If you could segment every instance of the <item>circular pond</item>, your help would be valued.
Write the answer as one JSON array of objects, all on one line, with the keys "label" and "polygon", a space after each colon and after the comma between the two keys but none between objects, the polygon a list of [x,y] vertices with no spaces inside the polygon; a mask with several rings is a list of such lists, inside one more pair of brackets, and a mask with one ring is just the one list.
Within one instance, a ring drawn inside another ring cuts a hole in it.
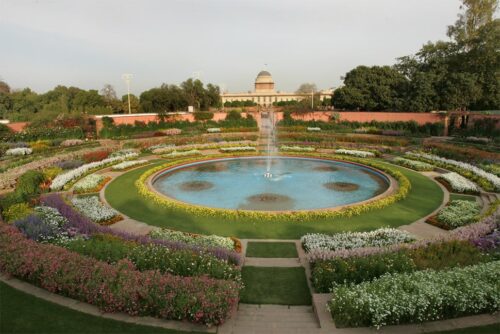
[{"label": "circular pond", "polygon": [[[270,160],[266,157],[243,157],[198,162],[171,168],[161,173],[152,180],[153,187],[161,193],[176,200],[192,204],[215,208],[268,211],[307,210],[332,208],[365,201],[386,191],[390,182],[386,176],[368,167],[346,162],[296,157],[274,157]],[[270,174],[266,174],[269,168]]]}]

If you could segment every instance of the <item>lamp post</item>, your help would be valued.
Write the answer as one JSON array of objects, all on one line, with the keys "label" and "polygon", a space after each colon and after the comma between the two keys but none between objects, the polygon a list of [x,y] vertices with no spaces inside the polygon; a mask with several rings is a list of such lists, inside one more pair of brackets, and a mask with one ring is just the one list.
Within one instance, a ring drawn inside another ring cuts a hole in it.
[{"label": "lamp post", "polygon": [[311,110],[314,111],[314,90],[312,90],[311,93]]},{"label": "lamp post", "polygon": [[131,110],[130,93],[130,83],[133,76],[132,74],[124,74],[123,73],[122,78],[125,82],[127,85],[128,104],[129,115],[130,113],[131,115]]}]

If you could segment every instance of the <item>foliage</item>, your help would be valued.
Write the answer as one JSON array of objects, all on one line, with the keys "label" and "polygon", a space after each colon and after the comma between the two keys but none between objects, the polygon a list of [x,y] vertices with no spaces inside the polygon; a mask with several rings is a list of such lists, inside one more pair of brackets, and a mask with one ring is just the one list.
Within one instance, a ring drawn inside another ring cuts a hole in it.
[{"label": "foliage", "polygon": [[100,151],[96,151],[85,153],[82,157],[85,163],[88,163],[100,161],[106,159],[110,154],[111,153],[107,150],[102,150]]},{"label": "foliage", "polygon": [[44,206],[40,206],[34,208],[34,213],[24,218],[15,221],[14,224],[27,238],[40,242],[54,242],[58,240],[66,239],[67,233],[64,228],[67,221],[56,209]]},{"label": "foliage", "polygon": [[25,218],[30,215],[33,211],[31,207],[26,203],[17,203],[19,204],[15,204],[11,205],[8,209],[3,212],[3,216],[6,222],[12,222]]},{"label": "foliage", "polygon": [[475,222],[478,218],[480,211],[480,206],[476,202],[461,200],[453,200],[446,206],[439,211],[436,218],[440,226],[443,226],[448,229],[452,229]]},{"label": "foliage", "polygon": [[413,236],[407,232],[392,228],[383,228],[368,232],[347,232],[330,235],[314,233],[304,235],[300,240],[305,251],[308,252],[314,250],[330,250],[332,251],[344,249],[349,249],[365,247],[382,247],[394,244],[403,243],[407,243],[415,240]]},{"label": "foliage", "polygon": [[194,113],[194,117],[196,121],[202,121],[211,120],[214,116],[214,114],[210,112],[204,112],[200,111]]},{"label": "foliage", "polygon": [[105,224],[114,221],[114,218],[118,215],[117,211],[101,203],[98,196],[87,196],[83,197],[74,197],[72,200],[72,204],[84,215],[89,218],[96,223]]},{"label": "foliage", "polygon": [[423,322],[497,311],[500,305],[500,298],[497,275],[500,270],[500,261],[460,268],[456,268],[441,272],[430,270],[399,274],[388,274],[377,280],[356,285],[338,286],[333,289],[334,299],[328,304],[336,326],[340,327],[353,326],[374,326],[378,328],[386,325]]},{"label": "foliage", "polygon": [[394,158],[393,162],[397,164],[414,170],[421,171],[432,171],[434,168],[434,166],[430,164],[423,162],[399,157],[395,157],[397,158]]},{"label": "foliage", "polygon": [[185,320],[208,325],[217,325],[222,323],[228,316],[238,300],[239,283],[202,277],[182,277],[150,271],[140,272],[127,259],[112,265],[64,249],[53,245],[45,245],[26,239],[13,227],[0,223],[0,271],[27,281],[44,289],[97,306],[104,312],[123,312],[135,316],[152,316],[167,319]]},{"label": "foliage", "polygon": [[188,244],[197,245],[205,247],[219,247],[231,250],[233,250],[235,246],[234,242],[231,238],[214,235],[202,235],[186,233],[184,232],[166,229],[155,229],[149,233],[149,236],[154,239],[158,239],[176,241],[182,242]]}]

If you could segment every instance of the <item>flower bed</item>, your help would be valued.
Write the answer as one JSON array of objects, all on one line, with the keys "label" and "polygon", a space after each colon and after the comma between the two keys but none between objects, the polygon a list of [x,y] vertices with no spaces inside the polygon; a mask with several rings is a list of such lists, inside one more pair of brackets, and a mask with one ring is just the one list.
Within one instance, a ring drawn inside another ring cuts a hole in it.
[{"label": "flower bed", "polygon": [[434,166],[430,164],[424,162],[397,157],[393,159],[393,162],[397,164],[414,170],[421,171],[432,171],[434,168]]},{"label": "flower bed", "polygon": [[462,176],[454,172],[443,174],[436,179],[439,181],[445,180],[445,185],[450,190],[455,192],[464,193],[476,194],[480,191],[476,184]]},{"label": "flower bed", "polygon": [[344,249],[349,249],[365,247],[382,247],[394,244],[411,242],[415,240],[410,233],[396,229],[390,228],[382,228],[368,232],[348,232],[331,235],[313,233],[304,235],[301,239],[302,246],[306,252],[313,250],[328,250],[332,251]]},{"label": "flower bed", "polygon": [[354,150],[341,149],[338,149],[334,151],[336,154],[349,155],[365,158],[368,157],[375,157],[375,153],[370,152],[366,151]]},{"label": "flower bed", "polygon": [[291,152],[314,152],[316,149],[314,147],[306,146],[289,146],[283,145],[279,147],[280,151]]},{"label": "flower bed", "polygon": [[23,147],[19,147],[17,148],[13,148],[6,150],[5,155],[8,156],[14,156],[29,155],[33,152],[31,148]]},{"label": "flower bed", "polygon": [[166,319],[185,320],[196,323],[211,325],[222,324],[237,303],[240,285],[236,282],[205,277],[182,277],[169,274],[161,274],[156,271],[139,272],[129,260],[122,260],[115,264],[108,264],[89,257],[80,255],[57,246],[38,243],[27,239],[14,227],[0,223],[0,268],[2,272],[27,281],[48,291],[79,300],[99,307],[101,311],[109,313],[122,312],[134,316],[152,316]]},{"label": "flower bed", "polygon": [[498,311],[500,304],[500,290],[498,286],[498,274],[500,270],[500,261],[496,261],[462,268],[456,268],[442,272],[430,270],[399,274],[388,274],[372,282],[367,282],[351,286],[339,286],[333,289],[334,298],[329,303],[329,308],[335,323],[337,327],[374,326],[378,328],[382,326],[409,323],[416,323]]},{"label": "flower bed", "polygon": [[487,216],[483,216],[480,222],[463,226],[450,231],[448,234],[428,240],[420,240],[410,243],[402,243],[391,245],[384,247],[368,247],[348,249],[342,249],[333,251],[318,249],[313,249],[307,253],[307,258],[309,262],[313,263],[320,260],[325,260],[339,258],[361,257],[375,254],[384,253],[397,252],[403,249],[418,249],[426,247],[430,244],[435,244],[450,240],[467,241],[472,242],[494,231],[497,227],[497,222],[500,218],[500,211],[497,206],[493,206],[491,212],[487,212]]},{"label": "flower bed", "polygon": [[105,166],[111,165],[124,160],[135,157],[139,154],[136,153],[132,153],[121,156],[108,158],[103,160],[89,163],[59,175],[53,180],[50,186],[50,190],[60,190],[69,183],[96,169],[101,168]]},{"label": "flower bed", "polygon": [[219,128],[208,128],[207,131],[209,133],[217,133],[221,132],[221,129]]},{"label": "flower bed", "polygon": [[307,127],[307,131],[312,132],[317,132],[321,131],[321,128],[317,127]]},{"label": "flower bed", "polygon": [[199,235],[166,229],[158,229],[150,232],[149,235],[151,238],[158,239],[175,241],[184,242],[184,243],[194,245],[206,247],[218,247],[230,250],[234,250],[235,246],[235,242],[231,238],[214,235]]},{"label": "flower bed", "polygon": [[173,152],[166,154],[161,157],[165,158],[175,158],[188,156],[199,155],[202,153],[198,150],[194,149],[195,150],[183,151],[176,151],[174,150]]},{"label": "flower bed", "polygon": [[109,157],[110,153],[108,150],[99,150],[101,151],[96,151],[85,153],[82,157],[82,159],[86,162],[84,163],[98,162],[103,160]]},{"label": "flower bed", "polygon": [[68,235],[64,228],[67,221],[56,209],[45,206],[34,207],[33,213],[26,217],[15,221],[14,224],[27,238],[40,242],[52,242],[61,241],[67,239]]},{"label": "flower bed", "polygon": [[112,170],[117,171],[122,171],[127,170],[133,167],[137,167],[148,163],[149,161],[144,159],[143,160],[139,160],[125,161],[117,164],[112,167]]},{"label": "flower bed", "polygon": [[199,253],[200,252],[210,254],[220,259],[236,265],[241,265],[241,256],[235,252],[226,249],[210,247],[204,248],[199,246],[195,246],[180,242],[165,240],[155,239],[148,237],[134,235],[113,230],[106,226],[95,225],[91,220],[83,215],[65,201],[60,194],[49,194],[41,198],[41,202],[45,205],[57,209],[68,221],[65,228],[69,230],[73,230],[85,235],[92,235],[97,233],[101,233],[114,235],[126,240],[137,242],[143,244],[158,244],[173,250],[186,249]]},{"label": "flower bed", "polygon": [[497,176],[491,173],[487,172],[480,168],[471,164],[450,159],[443,158],[435,155],[422,153],[409,152],[406,154],[412,157],[418,158],[435,163],[445,168],[454,169],[458,173],[468,178],[471,178],[475,181],[479,182],[481,186],[487,190],[500,190],[500,177]]},{"label": "flower bed", "polygon": [[101,175],[97,174],[90,174],[75,183],[74,188],[74,192],[79,194],[86,193],[92,193],[99,192],[110,179],[109,177],[105,177]]},{"label": "flower bed", "polygon": [[86,142],[82,141],[84,140],[78,139],[68,139],[61,142],[60,146],[65,147],[69,147],[74,146],[81,145]]},{"label": "flower bed", "polygon": [[219,151],[223,153],[232,152],[252,152],[256,151],[256,148],[252,146],[236,146],[232,147],[224,147],[219,149]]},{"label": "flower bed", "polygon": [[74,197],[71,202],[82,214],[89,218],[94,222],[104,225],[108,225],[113,223],[121,219],[117,211],[101,203],[98,196],[86,196],[84,197]]},{"label": "flower bed", "polygon": [[[411,185],[408,179],[398,171],[396,171],[386,165],[371,161],[367,161],[352,157],[343,159],[345,160],[365,164],[386,172],[395,178],[399,183],[399,187],[396,193],[391,195],[362,204],[351,206],[336,210],[297,211],[283,212],[275,212],[235,210],[203,207],[180,202],[161,195],[149,188],[146,184],[147,179],[159,171],[181,164],[194,162],[200,160],[195,158],[172,161],[162,165],[150,169],[141,175],[135,182],[139,194],[152,202],[170,209],[176,210],[198,216],[209,216],[231,218],[245,217],[255,219],[260,219],[270,221],[281,221],[287,219],[294,219],[298,221],[310,221],[316,219],[331,219],[339,217],[349,217],[363,213],[370,210],[382,208],[406,197]],[[331,159],[331,155],[312,155],[310,157]],[[222,156],[211,156],[211,158],[218,158]]]},{"label": "flower bed", "polygon": [[470,201],[459,200],[452,201],[438,212],[434,219],[430,220],[430,223],[449,230],[462,226],[476,222],[478,218],[480,211],[480,207],[478,203]]}]

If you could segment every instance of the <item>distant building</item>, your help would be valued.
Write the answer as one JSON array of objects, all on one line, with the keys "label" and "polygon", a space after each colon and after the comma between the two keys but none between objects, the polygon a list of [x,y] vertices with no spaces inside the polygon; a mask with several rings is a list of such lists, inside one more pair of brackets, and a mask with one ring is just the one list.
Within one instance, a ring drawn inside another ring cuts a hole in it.
[{"label": "distant building", "polygon": [[[262,71],[258,73],[256,80],[255,78],[254,92],[240,93],[221,93],[222,103],[238,101],[252,101],[257,104],[264,107],[271,106],[274,102],[289,101],[299,101],[312,95],[309,93],[300,94],[275,91],[275,84],[271,74],[267,71]],[[328,90],[323,90],[317,93],[321,101],[331,98],[333,93],[332,89]]]}]

